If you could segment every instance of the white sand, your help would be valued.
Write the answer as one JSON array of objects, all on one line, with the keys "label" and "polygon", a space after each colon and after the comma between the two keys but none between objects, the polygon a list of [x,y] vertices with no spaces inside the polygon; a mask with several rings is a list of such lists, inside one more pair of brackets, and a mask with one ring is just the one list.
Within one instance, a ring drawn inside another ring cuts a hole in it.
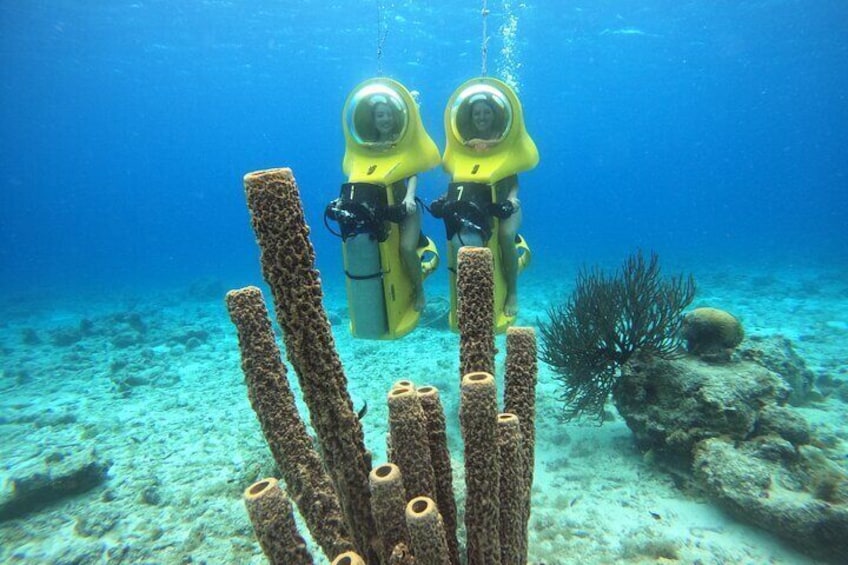
[{"label": "white sand", "polygon": [[[245,394],[234,330],[227,317],[222,298],[192,299],[184,289],[143,295],[109,295],[76,303],[45,297],[35,301],[12,297],[1,305],[0,344],[2,351],[0,476],[13,477],[24,461],[38,461],[53,452],[93,447],[100,458],[113,461],[106,485],[17,519],[0,522],[0,562],[9,563],[263,563],[239,494],[252,481],[272,473],[273,463]],[[815,563],[766,532],[741,524],[708,502],[676,487],[674,478],[643,459],[621,419],[598,426],[560,423],[552,371],[540,363],[537,427],[537,458],[530,545],[531,563],[755,563],[794,564]],[[760,269],[747,271],[727,269],[696,275],[700,289],[695,304],[722,307],[741,317],[749,334],[788,336],[816,374],[846,379],[845,341],[848,336],[848,284],[844,272],[807,269]],[[389,343],[353,340],[342,323],[333,326],[356,409],[368,402],[364,425],[375,464],[385,460],[386,409],[384,400],[388,385],[401,378],[439,387],[448,417],[457,478],[461,478],[460,445],[457,429],[458,336],[440,328],[420,328],[405,339]],[[549,302],[574,283],[573,268],[560,272],[534,267],[523,277],[520,325],[535,325]],[[817,431],[844,441],[848,406],[834,397],[803,409]],[[51,330],[78,327],[82,318],[92,320],[97,333],[65,347],[51,344]],[[112,342],[116,334],[138,335],[119,314],[136,313],[147,328],[138,342],[121,348]],[[332,285],[326,289],[328,309],[333,316],[344,316],[343,289]],[[434,298],[445,289],[438,281],[428,281],[432,315],[443,302]],[[32,328],[43,342],[27,346],[21,342],[24,328]],[[114,383],[132,376],[143,378],[123,391]]]}]

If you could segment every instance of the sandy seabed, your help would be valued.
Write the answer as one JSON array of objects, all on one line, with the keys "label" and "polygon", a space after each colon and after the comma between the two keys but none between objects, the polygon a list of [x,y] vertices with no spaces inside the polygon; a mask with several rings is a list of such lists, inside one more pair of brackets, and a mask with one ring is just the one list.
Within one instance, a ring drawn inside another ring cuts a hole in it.
[{"label": "sandy seabed", "polygon": [[[57,461],[82,454],[110,467],[103,484],[0,523],[0,563],[264,563],[241,500],[242,490],[256,479],[274,474],[274,464],[246,396],[234,328],[226,315],[221,282],[202,281],[190,288],[110,293],[68,301],[43,297],[7,297],[0,305],[0,348],[3,354],[0,381],[0,474],[7,491],[11,480],[32,472],[50,473]],[[540,362],[537,410],[537,451],[530,534],[530,562],[536,564],[605,563],[800,564],[817,563],[768,533],[737,521],[704,498],[679,486],[671,475],[654,466],[636,448],[628,428],[618,416],[601,426],[562,423],[554,373]],[[785,335],[819,378],[848,381],[848,277],[844,268],[750,266],[695,273],[699,288],[694,306],[714,306],[728,310],[743,320],[748,336]],[[444,287],[427,282],[429,301],[422,326],[401,341],[385,342],[354,340],[347,331],[343,288],[327,285],[325,301],[356,409],[368,405],[363,425],[375,465],[384,461],[387,418],[385,395],[390,384],[401,378],[439,387],[447,414],[456,490],[462,492],[463,476],[458,421],[458,336],[445,329]],[[536,325],[552,300],[560,299],[574,283],[574,268],[531,269],[522,279],[520,325]],[[827,436],[848,455],[848,405],[835,394],[801,409],[817,434]],[[498,380],[502,380],[503,336],[498,338]]]}]

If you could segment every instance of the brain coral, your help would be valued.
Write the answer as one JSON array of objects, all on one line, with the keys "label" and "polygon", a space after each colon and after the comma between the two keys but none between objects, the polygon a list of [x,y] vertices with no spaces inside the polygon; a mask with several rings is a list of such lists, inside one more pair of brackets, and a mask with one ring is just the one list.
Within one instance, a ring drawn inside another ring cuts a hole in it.
[{"label": "brain coral", "polygon": [[738,319],[726,311],[714,308],[705,307],[695,309],[684,316],[682,327],[682,336],[687,344],[687,350],[691,353],[698,355],[719,355],[726,354],[740,344],[744,336],[744,332],[741,324]]}]

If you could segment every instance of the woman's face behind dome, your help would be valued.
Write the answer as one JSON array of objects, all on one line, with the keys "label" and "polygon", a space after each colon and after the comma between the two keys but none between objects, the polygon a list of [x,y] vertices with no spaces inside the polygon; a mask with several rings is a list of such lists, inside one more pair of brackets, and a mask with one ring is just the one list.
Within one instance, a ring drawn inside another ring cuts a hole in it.
[{"label": "woman's face behind dome", "polygon": [[494,121],[494,113],[488,102],[480,100],[472,104],[471,113],[472,124],[476,130],[478,135],[483,138],[489,138],[493,135],[492,128]]},{"label": "woman's face behind dome", "polygon": [[394,114],[389,105],[385,103],[378,103],[373,107],[374,125],[381,140],[391,139],[395,131],[396,122]]}]

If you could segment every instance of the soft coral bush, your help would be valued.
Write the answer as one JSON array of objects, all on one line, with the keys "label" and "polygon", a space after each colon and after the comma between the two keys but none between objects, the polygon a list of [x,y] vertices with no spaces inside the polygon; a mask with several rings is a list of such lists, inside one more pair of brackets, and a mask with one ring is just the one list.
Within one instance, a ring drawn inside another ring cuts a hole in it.
[{"label": "soft coral bush", "polygon": [[580,270],[575,290],[567,300],[549,307],[547,312],[548,320],[540,325],[542,340],[542,360],[553,368],[560,384],[560,398],[564,403],[563,416],[565,420],[584,417],[602,422],[605,403],[615,383],[619,368],[637,351],[665,358],[675,357],[681,349],[680,332],[683,310],[694,300],[695,284],[692,275],[667,278],[661,277],[658,256],[653,252],[647,262],[640,251],[629,257],[615,274],[609,276],[597,268]]}]

